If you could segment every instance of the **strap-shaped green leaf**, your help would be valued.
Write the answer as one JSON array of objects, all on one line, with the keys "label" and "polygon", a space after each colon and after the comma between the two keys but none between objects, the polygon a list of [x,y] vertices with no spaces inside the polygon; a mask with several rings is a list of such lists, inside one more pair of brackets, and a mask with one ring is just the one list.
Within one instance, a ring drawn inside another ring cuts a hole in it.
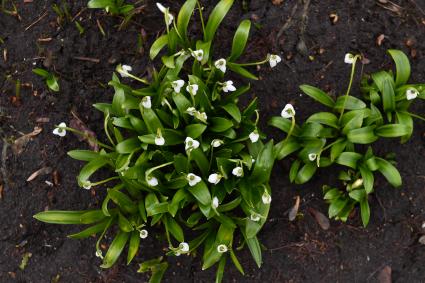
[{"label": "strap-shaped green leaf", "polygon": [[245,20],[240,23],[240,24],[234,36],[232,46],[231,54],[228,60],[229,61],[234,61],[236,60],[242,55],[246,45],[249,35],[251,24],[250,20]]},{"label": "strap-shaped green leaf", "polygon": [[184,242],[184,235],[183,230],[179,224],[171,217],[166,214],[165,214],[163,218],[164,224],[166,229],[176,240],[180,242]]},{"label": "strap-shaped green leaf", "polygon": [[333,200],[330,205],[328,210],[328,214],[330,218],[332,218],[336,216],[343,210],[346,205],[348,201],[348,199],[342,198],[338,198],[340,199]]},{"label": "strap-shaped green leaf", "polygon": [[223,106],[222,107],[228,114],[232,116],[233,120],[234,118],[236,122],[240,123],[241,121],[241,113],[238,107],[234,103],[230,103]]},{"label": "strap-shaped green leaf", "polygon": [[138,209],[137,207],[130,198],[125,194],[115,189],[112,189],[108,191],[108,195],[112,201],[116,204],[124,211],[129,213],[133,213],[137,211]]},{"label": "strap-shaped green leaf", "polygon": [[103,260],[103,264],[99,267],[104,268],[109,268],[116,262],[123,250],[128,240],[130,234],[126,232],[120,231],[119,231],[112,242]]},{"label": "strap-shaped green leaf", "polygon": [[360,165],[359,168],[363,181],[363,185],[367,194],[369,194],[373,191],[374,181],[374,176],[373,174],[366,166]]},{"label": "strap-shaped green leaf", "polygon": [[150,57],[152,61],[158,54],[168,43],[168,37],[167,35],[163,35],[161,36],[155,40],[150,49]]},{"label": "strap-shaped green leaf", "polygon": [[327,94],[323,91],[318,88],[308,85],[305,84],[300,86],[300,89],[306,94],[310,97],[324,105],[333,108],[335,104],[334,100]]},{"label": "strap-shaped green leaf", "polygon": [[395,187],[400,187],[402,184],[402,180],[399,172],[391,163],[384,159],[376,157],[376,162],[379,166],[378,170],[382,173],[389,183]]},{"label": "strap-shaped green leaf", "polygon": [[[275,127],[281,130],[286,133],[288,133],[291,127],[291,120],[283,118],[283,117],[274,116],[269,120],[268,125],[271,126]],[[298,136],[300,133],[300,128],[297,126],[296,125],[292,133],[293,136]]]},{"label": "strap-shaped green leaf", "polygon": [[140,235],[139,231],[136,230],[131,233],[131,234],[129,242],[127,258],[127,265],[130,264],[133,259],[137,253],[139,249],[140,243]]},{"label": "strap-shaped green leaf", "polygon": [[49,210],[51,211],[46,211],[35,214],[33,217],[38,220],[46,223],[57,224],[81,224],[81,216],[88,211],[65,211]]},{"label": "strap-shaped green leaf", "polygon": [[140,107],[140,111],[143,117],[143,119],[150,133],[155,134],[157,133],[157,129],[164,129],[160,120],[153,109],[149,109],[143,108],[142,104]]},{"label": "strap-shaped green leaf", "polygon": [[246,78],[254,80],[258,80],[258,78],[257,76],[253,74],[245,68],[237,64],[236,64],[229,62],[228,61],[227,66],[231,71],[232,71]]},{"label": "strap-shaped green leaf", "polygon": [[331,147],[330,155],[330,159],[332,162],[337,158],[338,158],[341,153],[345,150],[347,143],[346,139],[344,138],[339,138]]},{"label": "strap-shaped green leaf", "polygon": [[412,129],[409,125],[401,124],[388,124],[378,127],[375,131],[376,135],[383,137],[389,138],[400,137],[411,134]]},{"label": "strap-shaped green leaf", "polygon": [[332,113],[328,112],[319,112],[310,116],[307,120],[307,122],[314,122],[329,126],[335,128],[339,128],[338,119],[336,115]]},{"label": "strap-shaped green leaf", "polygon": [[261,184],[266,182],[269,180],[272,168],[275,160],[273,152],[273,141],[269,141],[261,150],[255,162],[253,171],[249,179],[252,184]]},{"label": "strap-shaped green leaf", "polygon": [[232,6],[234,1],[235,0],[221,0],[214,8],[210,15],[209,16],[207,24],[205,28],[204,41],[212,41],[214,38],[217,29],[224,18]]},{"label": "strap-shaped green leaf", "polygon": [[347,133],[347,138],[350,142],[358,144],[369,144],[375,142],[378,138],[379,137],[375,135],[374,129],[375,131],[375,126],[369,126],[361,128],[352,130]]},{"label": "strap-shaped green leaf", "polygon": [[86,161],[88,162],[98,157],[99,156],[99,152],[97,152],[89,150],[72,150],[67,153],[71,158],[82,161]]},{"label": "strap-shaped green leaf", "polygon": [[188,191],[202,204],[205,205],[209,205],[211,202],[211,197],[208,187],[204,181],[202,181],[200,182],[194,186],[190,187],[188,187]]},{"label": "strap-shaped green leaf", "polygon": [[396,85],[399,86],[406,84],[410,76],[411,70],[410,63],[408,58],[405,53],[400,50],[389,49],[391,50],[386,51],[390,54],[396,65]]},{"label": "strap-shaped green leaf", "polygon": [[201,136],[204,131],[206,130],[207,126],[208,125],[202,124],[193,124],[186,126],[185,131],[187,136],[192,138],[195,139]]},{"label": "strap-shaped green leaf", "polygon": [[411,130],[410,131],[410,132],[405,135],[401,137],[401,143],[404,143],[409,140],[413,132],[414,125],[413,124],[413,118],[407,113],[396,112],[396,115],[398,123],[404,125]]},{"label": "strap-shaped green leaf", "polygon": [[295,183],[298,184],[303,184],[310,180],[314,175],[317,170],[317,164],[314,162],[310,162],[306,164],[299,170],[297,175],[295,179]]},{"label": "strap-shaped green leaf", "polygon": [[242,266],[239,261],[234,252],[232,248],[229,252],[230,252],[230,256],[233,263],[239,272],[243,275],[245,275],[245,273]]},{"label": "strap-shaped green leaf", "polygon": [[389,80],[385,80],[383,83],[382,95],[383,103],[383,108],[385,112],[390,112],[395,110],[395,94],[394,89],[392,84]]},{"label": "strap-shaped green leaf", "polygon": [[223,278],[225,266],[226,265],[227,257],[226,255],[223,255],[220,260],[219,263],[216,273],[216,276],[215,283],[221,283]]},{"label": "strap-shaped green leaf", "polygon": [[345,95],[343,96],[339,96],[334,106],[334,109],[339,110],[341,110],[344,106],[344,109],[349,110],[357,110],[361,109],[366,108],[367,105],[360,99],[350,95],[346,96]]},{"label": "strap-shaped green leaf", "polygon": [[342,165],[355,169],[357,168],[357,161],[361,159],[362,157],[362,155],[358,153],[354,152],[344,152],[340,154],[340,155],[336,160],[335,162],[341,165]]},{"label": "strap-shaped green leaf", "polygon": [[121,154],[128,154],[133,152],[137,149],[141,147],[141,144],[138,138],[137,137],[133,137],[125,140],[116,145],[116,151]]},{"label": "strap-shaped green leaf", "polygon": [[85,165],[83,167],[80,171],[78,178],[78,181],[81,183],[87,181],[90,177],[92,175],[98,170],[108,164],[108,160],[102,156],[100,156],[92,160]]},{"label": "strap-shaped green leaf", "polygon": [[296,140],[292,139],[287,139],[289,140],[284,140],[275,145],[274,152],[275,150],[275,155],[276,159],[280,160],[284,158],[294,152],[301,148],[301,146]]},{"label": "strap-shaped green leaf", "polygon": [[103,232],[107,225],[108,225],[110,218],[109,218],[97,224],[83,230],[79,232],[74,234],[68,235],[69,238],[76,239],[80,239],[87,238],[98,233]]},{"label": "strap-shaped green leaf", "polygon": [[213,117],[209,119],[209,122],[211,122],[211,126],[208,129],[213,132],[219,132],[217,133],[223,132],[233,127],[233,122],[225,118],[219,117]]},{"label": "strap-shaped green leaf", "polygon": [[187,34],[187,30],[190,19],[192,15],[197,2],[196,0],[187,0],[183,5],[180,10],[177,19],[177,29],[180,35],[184,41],[188,42]]},{"label": "strap-shaped green leaf", "polygon": [[198,149],[193,149],[190,154],[191,154],[191,160],[194,160],[201,171],[203,176],[208,176],[209,174],[209,162],[207,158],[201,148],[196,148]]},{"label": "strap-shaped green leaf", "polygon": [[88,211],[82,215],[81,216],[81,223],[84,224],[90,224],[98,222],[105,219],[105,217],[106,217],[102,211],[103,210],[91,210],[89,211]]},{"label": "strap-shaped green leaf", "polygon": [[366,195],[364,199],[360,201],[360,205],[361,217],[364,228],[365,227],[368,225],[370,217],[370,209],[367,196]]}]

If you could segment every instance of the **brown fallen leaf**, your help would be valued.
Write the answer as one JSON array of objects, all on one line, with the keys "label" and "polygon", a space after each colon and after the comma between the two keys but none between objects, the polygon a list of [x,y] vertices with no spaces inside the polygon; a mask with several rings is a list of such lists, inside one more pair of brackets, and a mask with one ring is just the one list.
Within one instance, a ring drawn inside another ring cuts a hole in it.
[{"label": "brown fallen leaf", "polygon": [[26,181],[29,182],[33,180],[39,176],[40,175],[46,175],[51,173],[52,172],[52,168],[50,167],[42,167],[42,168],[34,172],[28,177]]},{"label": "brown fallen leaf", "polygon": [[86,141],[89,145],[92,150],[96,151],[100,150],[98,144],[94,141],[96,141],[96,134],[86,126],[86,125],[78,116],[75,111],[71,111],[72,116],[73,114],[73,119],[70,120],[70,127],[75,129],[84,133],[84,136],[80,135],[76,135],[80,142],[81,141]]},{"label": "brown fallen leaf", "polygon": [[381,283],[391,283],[392,281],[392,270],[390,266],[385,266],[380,272],[378,276],[378,282]]},{"label": "brown fallen leaf", "polygon": [[385,38],[385,35],[384,34],[380,34],[377,38],[376,40],[376,44],[379,46],[381,46]]},{"label": "brown fallen leaf", "polygon": [[60,176],[58,171],[56,170],[55,169],[52,173],[52,177],[53,183],[55,186],[58,186],[60,182]]},{"label": "brown fallen leaf", "polygon": [[272,4],[278,6],[276,5],[281,5],[283,2],[283,0],[272,0]]},{"label": "brown fallen leaf", "polygon": [[0,200],[3,199],[3,188],[4,188],[2,183],[0,186]]},{"label": "brown fallen leaf", "polygon": [[12,147],[12,150],[16,156],[22,153],[25,147],[31,139],[41,133],[42,129],[43,128],[37,127],[35,127],[33,131],[33,132],[26,134],[16,139],[11,147]]},{"label": "brown fallen leaf", "polygon": [[327,217],[322,213],[312,208],[309,208],[309,212],[312,214],[316,221],[323,230],[328,230],[330,226],[330,222],[328,217]]},{"label": "brown fallen leaf", "polygon": [[295,220],[298,213],[300,202],[300,197],[298,196],[296,196],[296,200],[294,206],[290,209],[289,214],[288,216],[290,221],[294,221]]}]

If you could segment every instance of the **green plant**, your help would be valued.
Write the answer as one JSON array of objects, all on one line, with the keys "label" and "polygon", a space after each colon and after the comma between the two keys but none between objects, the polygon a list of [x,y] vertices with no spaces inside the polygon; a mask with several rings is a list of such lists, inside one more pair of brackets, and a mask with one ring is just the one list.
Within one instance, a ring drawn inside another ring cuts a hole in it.
[{"label": "green plant", "polygon": [[409,112],[409,106],[416,97],[425,99],[425,84],[407,84],[410,74],[410,65],[407,56],[399,50],[388,50],[397,67],[394,75],[392,71],[379,71],[363,78],[361,84],[363,99],[351,96],[350,92],[355,72],[356,61],[360,56],[347,54],[345,61],[353,65],[349,85],[345,95],[337,97],[336,101],[329,95],[320,89],[307,85],[300,85],[301,90],[310,97],[331,109],[330,112],[313,113],[300,127],[295,122],[295,112],[289,104],[282,112],[282,117],[274,117],[270,120],[269,124],[287,133],[286,139],[275,145],[275,155],[277,159],[282,159],[292,154],[297,158],[292,163],[289,175],[290,181],[299,184],[305,183],[313,177],[318,168],[338,164],[349,168],[348,172],[342,171],[339,176],[345,186],[344,190],[324,186],[324,198],[330,203],[329,210],[329,216],[345,221],[356,204],[360,204],[362,220],[364,226],[368,225],[370,214],[368,200],[368,195],[374,191],[374,172],[380,172],[393,187],[399,187],[402,183],[400,174],[391,162],[383,158],[374,156],[371,147],[363,154],[363,145],[372,144],[380,138],[401,138],[402,143],[409,139],[413,131],[413,118],[425,119],[420,116]]},{"label": "green plant", "polygon": [[134,9],[134,5],[129,4],[125,4],[125,0],[90,0],[87,5],[88,5],[88,8],[97,9],[103,9],[108,13],[112,15],[121,15],[126,16],[130,14]]},{"label": "green plant", "polygon": [[[156,39],[151,48],[149,56],[153,59],[168,45],[167,53],[161,57],[163,64],[159,71],[153,70],[152,81],[133,75],[131,66],[123,65],[116,66],[118,74],[146,85],[141,88],[134,89],[120,81],[115,73],[109,84],[116,90],[111,103],[96,103],[94,107],[104,113],[104,128],[109,144],[99,143],[101,151],[75,150],[68,152],[72,158],[86,162],[77,178],[79,185],[87,190],[102,184],[110,184],[101,209],[84,211],[45,211],[34,216],[37,220],[58,224],[88,224],[88,228],[69,237],[74,238],[84,238],[94,234],[100,234],[96,247],[96,255],[103,258],[102,268],[110,268],[115,262],[128,244],[127,263],[131,262],[139,249],[140,241],[148,236],[150,226],[158,224],[163,225],[169,246],[167,255],[195,254],[198,247],[203,246],[203,270],[218,263],[217,282],[221,281],[228,256],[240,272],[245,273],[235,254],[238,243],[233,235],[238,232],[241,236],[241,248],[246,244],[258,266],[262,264],[261,247],[256,235],[267,220],[271,199],[271,191],[268,183],[274,161],[272,140],[263,144],[258,127],[259,117],[256,98],[243,109],[238,104],[239,97],[249,90],[249,84],[236,88],[230,80],[224,80],[227,68],[248,78],[257,78],[244,67],[268,62],[274,67],[281,59],[276,55],[268,55],[264,61],[252,63],[236,63],[244,51],[249,34],[250,23],[247,19],[240,24],[235,34],[230,55],[225,59],[213,60],[213,40],[218,27],[233,4],[233,0],[221,0],[210,14],[206,26],[199,8],[203,32],[203,39],[196,41],[189,39],[187,29],[191,17],[199,3],[195,0],[189,0],[182,6],[176,21],[167,8],[157,5],[164,15],[168,33]],[[153,271],[151,282],[158,282],[168,265],[156,259],[141,265],[140,272]],[[106,231],[117,232],[104,257],[100,246]],[[96,171],[108,168],[112,174],[107,179],[93,182]],[[63,123],[53,133],[63,137],[67,130],[76,131]],[[194,236],[190,240],[186,234],[189,229]]]},{"label": "green plant", "polygon": [[59,91],[59,87],[58,78],[53,74],[44,69],[38,68],[36,68],[31,71],[44,79],[49,89],[50,89],[55,92],[57,92]]}]

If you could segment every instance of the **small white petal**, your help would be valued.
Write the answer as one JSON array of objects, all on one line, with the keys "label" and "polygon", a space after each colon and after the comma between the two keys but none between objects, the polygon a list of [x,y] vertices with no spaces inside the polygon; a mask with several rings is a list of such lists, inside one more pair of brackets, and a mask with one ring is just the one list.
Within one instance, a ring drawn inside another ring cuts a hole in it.
[{"label": "small white petal", "polygon": [[352,53],[348,53],[345,55],[344,62],[348,64],[353,64],[354,62],[354,55],[350,54]]},{"label": "small white petal", "polygon": [[256,143],[258,141],[259,137],[259,135],[257,131],[254,131],[249,134],[249,139],[250,139],[252,143]]},{"label": "small white petal", "polygon": [[186,86],[186,91],[190,93],[191,95],[195,96],[197,94],[198,88],[199,88],[197,84],[190,84],[189,82],[187,88]]},{"label": "small white petal", "polygon": [[66,123],[62,122],[52,131],[53,134],[58,136],[63,137],[66,135],[66,131],[67,130],[63,129],[67,127]]},{"label": "small white petal", "polygon": [[408,100],[412,100],[416,98],[419,94],[419,92],[414,88],[410,88],[406,90],[406,99]]},{"label": "small white petal", "polygon": [[215,185],[219,183],[222,177],[220,174],[214,173],[212,174],[210,174],[208,180],[209,183],[215,184]]},{"label": "small white petal", "polygon": [[233,85],[233,81],[229,80],[230,81],[227,81],[223,83],[223,86],[222,90],[227,93],[228,91],[232,92],[236,90],[235,86]]},{"label": "small white petal", "polygon": [[215,148],[220,147],[224,142],[222,140],[218,139],[214,139],[211,143],[211,145]]},{"label": "small white petal", "polygon": [[155,139],[155,144],[159,146],[161,146],[165,144],[165,139],[161,136],[156,136]]},{"label": "small white petal", "polygon": [[176,93],[180,93],[181,88],[183,87],[185,83],[184,80],[176,80],[171,83],[172,87]]},{"label": "small white petal", "polygon": [[235,176],[239,177],[243,176],[243,168],[238,166],[239,167],[235,167],[232,171],[232,174]]},{"label": "small white petal", "polygon": [[198,176],[192,173],[188,173],[186,178],[189,183],[189,186],[194,186],[198,184],[202,180],[201,177]]},{"label": "small white petal", "polygon": [[214,66],[222,72],[225,73],[226,71],[226,61],[223,57],[222,59],[220,59],[216,61],[215,60]]},{"label": "small white petal", "polygon": [[194,116],[197,111],[194,107],[189,107],[188,109],[187,107],[186,113],[190,115],[190,116]]},{"label": "small white petal", "polygon": [[258,214],[254,213],[250,215],[250,218],[251,220],[256,222],[260,220],[260,216]]},{"label": "small white petal", "polygon": [[92,183],[91,182],[87,180],[88,181],[84,181],[82,184],[82,187],[87,190],[90,190],[92,186]]},{"label": "small white petal", "polygon": [[317,154],[315,153],[311,153],[307,155],[309,156],[308,157],[310,161],[312,161],[316,160],[317,156]]},{"label": "small white petal", "polygon": [[226,245],[222,244],[221,244],[217,246],[217,251],[220,253],[224,253],[228,251],[228,249]]},{"label": "small white petal", "polygon": [[272,199],[271,198],[270,194],[266,191],[265,190],[262,196],[262,200],[263,204],[270,204]]},{"label": "small white petal", "polygon": [[126,73],[130,73],[132,71],[132,67],[128,65],[118,65],[117,68],[118,73],[122,76],[120,77],[128,77],[128,74]]},{"label": "small white petal", "polygon": [[179,250],[184,253],[189,252],[190,248],[188,243],[184,242],[183,242],[179,244]]},{"label": "small white petal", "polygon": [[277,55],[272,55],[274,54],[270,55],[269,60],[270,67],[273,68],[279,63],[281,62],[281,57]]},{"label": "small white petal", "polygon": [[140,231],[139,235],[141,239],[144,239],[148,237],[148,231],[144,229],[140,230]]},{"label": "small white petal", "polygon": [[286,105],[283,110],[282,109],[281,116],[284,118],[291,118],[295,116],[295,111],[294,107],[290,104],[286,104]]},{"label": "small white petal", "polygon": [[191,53],[194,58],[198,61],[202,61],[203,59],[204,51],[201,49],[193,51]]},{"label": "small white petal", "polygon": [[168,8],[165,8],[162,4],[157,2],[156,5],[158,8],[162,13],[166,13],[167,9]]},{"label": "small white petal", "polygon": [[151,101],[151,97],[149,96],[145,96],[142,100],[142,104],[144,108],[149,109],[151,109],[152,106]]},{"label": "small white petal", "polygon": [[100,258],[103,259],[103,255],[101,250],[97,250],[95,254],[97,258],[98,257]]},{"label": "small white petal", "polygon": [[216,197],[215,196],[212,200],[212,206],[215,210],[219,205],[219,199]]},{"label": "small white petal", "polygon": [[185,140],[185,149],[186,151],[189,150],[197,149],[198,148],[200,144],[199,141],[195,140],[190,137],[187,137]]},{"label": "small white petal", "polygon": [[154,187],[158,185],[158,180],[157,178],[152,176],[148,176],[146,179],[147,183],[151,186]]}]

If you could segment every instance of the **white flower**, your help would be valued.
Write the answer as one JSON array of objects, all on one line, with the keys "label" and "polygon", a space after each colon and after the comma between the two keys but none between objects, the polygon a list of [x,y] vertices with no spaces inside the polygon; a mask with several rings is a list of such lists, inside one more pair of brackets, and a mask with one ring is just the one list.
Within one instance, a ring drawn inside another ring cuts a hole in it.
[{"label": "white flower", "polygon": [[284,118],[291,118],[295,116],[295,111],[294,107],[290,104],[286,104],[284,108],[281,113],[281,116]]},{"label": "white flower", "polygon": [[191,55],[198,61],[202,61],[203,59],[204,51],[202,49],[198,49],[200,50],[191,51]]},{"label": "white flower", "polygon": [[414,88],[408,88],[406,91],[406,99],[408,100],[412,100],[416,98],[419,94],[419,92]]},{"label": "white flower", "polygon": [[53,130],[53,134],[58,136],[63,137],[66,135],[66,131],[67,130],[63,129],[67,127],[66,123],[62,122]]},{"label": "white flower", "polygon": [[281,57],[277,55],[271,54],[273,55],[270,55],[269,59],[269,63],[271,68],[275,67],[277,64],[281,62]]},{"label": "white flower", "polygon": [[199,88],[197,84],[191,84],[189,82],[186,88],[186,91],[190,93],[191,95],[195,96],[197,94],[198,88]]},{"label": "white flower", "polygon": [[156,133],[155,139],[154,141],[156,145],[161,146],[165,144],[165,140],[162,135],[161,130],[159,127],[157,130],[157,135]]},{"label": "white flower", "polygon": [[193,107],[189,107],[188,109],[187,107],[186,113],[190,115],[190,116],[194,116],[194,114],[198,111]]},{"label": "white flower", "polygon": [[235,86],[233,85],[233,81],[230,80],[225,82],[221,85],[223,86],[222,90],[227,93],[228,91],[232,92],[236,90]]},{"label": "white flower", "polygon": [[165,20],[168,26],[172,23],[174,18],[172,14],[169,13],[169,8],[166,8],[161,4],[157,2],[156,4],[159,10],[164,14]]},{"label": "white flower", "polygon": [[141,231],[140,229],[139,235],[141,239],[144,239],[148,237],[148,231],[144,229],[142,229]]},{"label": "white flower", "polygon": [[262,196],[262,200],[263,204],[270,204],[272,199],[271,198],[270,194],[265,190]]},{"label": "white flower", "polygon": [[194,115],[195,117],[196,118],[202,121],[206,122],[207,120],[207,114],[204,112],[202,112],[196,111]]},{"label": "white flower", "polygon": [[255,130],[249,134],[249,139],[250,139],[252,143],[256,143],[258,141],[259,137],[258,131],[256,130]]},{"label": "white flower", "polygon": [[212,206],[215,210],[219,205],[219,201],[217,197],[214,197],[212,200]]},{"label": "white flower", "polygon": [[214,66],[222,72],[225,73],[226,71],[226,61],[223,57],[222,59],[220,59],[216,61],[215,60]]},{"label": "white flower", "polygon": [[184,80],[175,80],[177,81],[173,81],[171,84],[172,87],[176,93],[180,93],[181,88],[183,87],[185,83]]},{"label": "white flower", "polygon": [[200,144],[199,141],[195,140],[190,137],[187,137],[185,140],[185,148],[186,152],[187,150],[191,151],[192,149],[196,149],[198,148]]},{"label": "white flower", "polygon": [[215,148],[220,147],[224,142],[222,140],[218,139],[214,139],[211,143],[211,145]]},{"label": "white flower", "polygon": [[143,107],[147,109],[151,109],[152,105],[151,101],[151,97],[150,96],[147,96],[143,97],[143,98],[141,102]]},{"label": "white flower", "polygon": [[220,253],[224,253],[228,251],[228,249],[226,245],[222,244],[221,244],[217,246],[217,251]]},{"label": "white flower", "polygon": [[155,177],[151,176],[147,176],[146,179],[146,183],[147,181],[148,185],[154,187],[158,185],[158,179]]},{"label": "white flower", "polygon": [[317,157],[317,154],[315,153],[312,153],[308,154],[308,157],[310,161],[314,161]]},{"label": "white flower", "polygon": [[184,242],[181,242],[179,245],[179,251],[184,253],[189,252],[190,248],[188,243]]},{"label": "white flower", "polygon": [[82,187],[87,190],[90,190],[92,186],[92,183],[88,180],[83,182],[82,183]]},{"label": "white flower", "polygon": [[354,182],[352,183],[351,188],[354,189],[359,187],[363,185],[363,181],[364,182],[362,178],[361,178],[359,179],[358,179]]},{"label": "white flower", "polygon": [[186,178],[189,183],[189,186],[193,187],[194,186],[200,182],[201,182],[202,178],[192,173],[188,173]]},{"label": "white flower", "polygon": [[238,166],[239,167],[235,167],[232,171],[232,174],[235,176],[239,177],[243,176],[243,168]]},{"label": "white flower", "polygon": [[250,216],[250,218],[251,220],[256,222],[260,220],[260,216],[258,214],[254,213],[253,212]]},{"label": "white flower", "polygon": [[100,258],[103,259],[103,255],[101,250],[97,250],[95,254],[97,258],[98,257]]},{"label": "white flower", "polygon": [[122,76],[120,77],[128,77],[128,74],[126,73],[130,73],[132,71],[132,67],[128,65],[118,65],[117,68],[118,73]]},{"label": "white flower", "polygon": [[216,185],[217,184],[219,183],[222,177],[220,174],[214,173],[212,174],[210,174],[208,178],[208,182]]},{"label": "white flower", "polygon": [[349,53],[348,53],[345,55],[344,62],[348,64],[353,64],[354,62],[354,58],[355,58],[353,54]]}]

